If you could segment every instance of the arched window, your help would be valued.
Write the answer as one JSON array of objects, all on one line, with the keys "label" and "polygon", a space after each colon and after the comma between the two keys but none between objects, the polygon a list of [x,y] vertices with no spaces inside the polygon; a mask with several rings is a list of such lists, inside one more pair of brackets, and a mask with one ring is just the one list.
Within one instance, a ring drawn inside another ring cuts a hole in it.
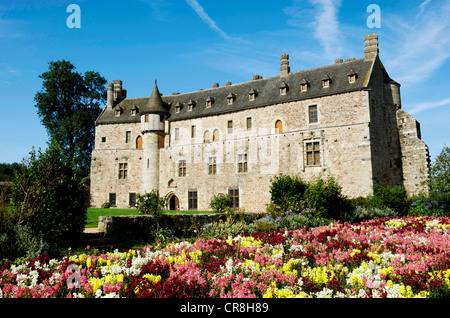
[{"label": "arched window", "polygon": [[204,143],[209,143],[210,141],[210,135],[209,131],[206,131],[204,135]]},{"label": "arched window", "polygon": [[143,147],[143,140],[141,136],[138,136],[136,140],[136,149],[142,149]]},{"label": "arched window", "polygon": [[277,120],[275,124],[275,129],[276,133],[282,133],[283,131],[283,125],[281,121],[282,120]]},{"label": "arched window", "polygon": [[213,141],[218,141],[219,139],[219,132],[217,128],[215,131],[214,129],[213,136]]}]

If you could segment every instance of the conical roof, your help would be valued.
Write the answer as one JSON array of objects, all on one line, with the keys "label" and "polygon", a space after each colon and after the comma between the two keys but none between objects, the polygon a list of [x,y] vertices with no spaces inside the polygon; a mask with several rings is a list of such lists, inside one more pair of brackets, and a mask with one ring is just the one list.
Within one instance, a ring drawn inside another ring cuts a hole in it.
[{"label": "conical roof", "polygon": [[143,114],[153,113],[162,114],[169,114],[169,111],[165,108],[159,91],[155,80],[155,85],[151,94],[150,98],[149,98],[147,103],[140,113]]}]

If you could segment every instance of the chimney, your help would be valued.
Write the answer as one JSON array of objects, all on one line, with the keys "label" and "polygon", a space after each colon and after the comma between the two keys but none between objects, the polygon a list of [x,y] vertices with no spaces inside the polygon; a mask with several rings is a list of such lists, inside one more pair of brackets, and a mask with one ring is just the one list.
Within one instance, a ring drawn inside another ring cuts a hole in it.
[{"label": "chimney", "polygon": [[343,63],[343,59],[339,58],[335,60],[335,64],[342,64]]},{"label": "chimney", "polygon": [[280,74],[281,77],[287,77],[290,72],[289,61],[289,55],[287,54],[282,54],[280,58],[281,61]]},{"label": "chimney", "polygon": [[113,80],[114,92],[114,102],[118,103],[122,101],[123,100],[122,91],[122,81],[120,80],[115,80],[114,82]]},{"label": "chimney", "polygon": [[114,105],[114,88],[113,83],[108,83],[107,92],[107,108],[112,108]]},{"label": "chimney", "polygon": [[213,88],[218,88],[219,87],[219,83],[213,83]]},{"label": "chimney", "polygon": [[180,93],[178,92],[172,92],[171,95],[173,96],[180,95]]},{"label": "chimney", "polygon": [[378,43],[378,35],[374,33],[373,34],[367,35],[364,38],[364,46],[365,60],[372,60],[377,56],[379,52]]},{"label": "chimney", "polygon": [[264,78],[260,75],[253,75],[253,81],[259,80]]},{"label": "chimney", "polygon": [[230,86],[233,84],[229,81],[225,83],[225,86]]},{"label": "chimney", "polygon": [[345,63],[354,61],[357,59],[355,58],[347,58],[346,60],[345,58]]}]

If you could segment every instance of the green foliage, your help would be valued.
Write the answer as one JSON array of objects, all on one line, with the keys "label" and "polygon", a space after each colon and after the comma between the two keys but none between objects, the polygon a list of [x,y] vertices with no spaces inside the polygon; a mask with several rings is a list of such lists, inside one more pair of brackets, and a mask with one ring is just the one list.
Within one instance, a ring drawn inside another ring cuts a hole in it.
[{"label": "green foliage", "polygon": [[99,73],[90,71],[83,74],[76,72],[76,68],[68,61],[49,62],[49,70],[39,76],[42,80],[42,91],[35,93],[37,112],[51,139],[55,139],[61,147],[63,154],[68,161],[73,161],[82,176],[87,176],[89,171],[91,154],[94,142],[95,121],[102,111],[101,107],[106,101],[106,80]]},{"label": "green foliage", "polygon": [[213,238],[222,237],[226,238],[230,236],[242,235],[243,234],[248,233],[248,224],[244,221],[233,221],[228,219],[224,221],[213,222],[206,224],[203,228],[202,236],[204,237]]},{"label": "green foliage", "polygon": [[322,217],[303,214],[296,214],[290,213],[282,219],[280,223],[280,227],[285,229],[292,230],[307,227],[315,227],[322,226],[330,224],[333,220],[326,218]]},{"label": "green foliage", "polygon": [[298,176],[294,175],[284,175],[280,174],[280,175],[274,177],[271,181],[270,193],[271,195],[271,201],[273,205],[278,206],[281,211],[286,211],[290,210],[296,212],[300,212],[304,207],[302,203],[304,193],[307,187],[307,183]]},{"label": "green foliage", "polygon": [[432,190],[438,192],[450,194],[450,147],[444,146],[441,152],[436,158],[430,169],[431,174],[430,183]]},{"label": "green foliage", "polygon": [[414,198],[408,211],[408,215],[429,216],[444,216],[450,214],[450,207],[447,203],[443,202],[442,203],[436,200],[422,196]]},{"label": "green foliage", "polygon": [[11,181],[14,179],[14,175],[15,171],[19,170],[20,164],[16,163],[9,164],[7,163],[0,163],[0,181]]},{"label": "green foliage", "polygon": [[371,199],[371,206],[378,208],[390,208],[398,212],[399,216],[403,216],[407,214],[411,203],[408,198],[406,189],[402,186],[394,186],[392,187],[386,184],[379,183],[375,183],[373,189],[374,193]]},{"label": "green foliage", "polygon": [[214,213],[225,213],[231,211],[233,208],[233,202],[231,196],[227,194],[219,194],[213,196],[210,203],[210,206]]},{"label": "green foliage", "polygon": [[166,200],[159,196],[158,190],[154,190],[151,192],[143,195],[137,194],[137,199],[139,203],[138,211],[142,214],[147,215],[151,215],[158,220],[163,215],[166,204]]},{"label": "green foliage", "polygon": [[26,225],[35,236],[39,237],[53,249],[73,243],[83,231],[86,219],[86,213],[89,202],[89,193],[87,188],[79,183],[71,163],[66,161],[57,143],[53,142],[45,152],[33,150],[30,154],[29,158],[24,160],[13,183],[11,191],[12,205],[11,209],[14,216],[14,223],[18,225]]},{"label": "green foliage", "polygon": [[110,202],[104,202],[101,206],[101,208],[105,209],[109,209],[111,206]]},{"label": "green foliage", "polygon": [[363,221],[368,220],[389,217],[396,217],[399,215],[397,211],[386,207],[382,208],[366,207],[359,206],[351,211],[345,212],[341,215],[340,220],[345,222],[354,223]]}]

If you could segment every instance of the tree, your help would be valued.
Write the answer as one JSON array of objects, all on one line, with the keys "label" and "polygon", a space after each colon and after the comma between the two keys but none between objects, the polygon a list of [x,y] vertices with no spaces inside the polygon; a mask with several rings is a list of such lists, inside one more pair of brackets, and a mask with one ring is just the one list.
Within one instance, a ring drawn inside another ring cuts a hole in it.
[{"label": "tree", "polygon": [[13,182],[11,193],[16,225],[29,227],[33,234],[40,237],[54,249],[75,242],[84,229],[88,204],[89,193],[86,187],[75,177],[74,168],[70,162],[66,160],[59,146],[54,140],[45,152],[33,150],[28,158],[24,160]]},{"label": "tree", "polygon": [[49,62],[49,71],[38,76],[43,79],[42,90],[36,93],[35,100],[38,114],[49,135],[51,140],[55,139],[60,146],[66,160],[73,162],[83,178],[88,176],[92,149],[94,145],[95,121],[99,116],[102,110],[100,106],[106,103],[106,81],[98,72],[89,71],[82,74],[76,72],[76,68],[68,61]]},{"label": "tree", "polygon": [[431,167],[431,179],[430,177],[431,188],[435,191],[442,193],[450,193],[450,149],[448,146],[444,146],[440,154],[436,158],[434,162]]}]

